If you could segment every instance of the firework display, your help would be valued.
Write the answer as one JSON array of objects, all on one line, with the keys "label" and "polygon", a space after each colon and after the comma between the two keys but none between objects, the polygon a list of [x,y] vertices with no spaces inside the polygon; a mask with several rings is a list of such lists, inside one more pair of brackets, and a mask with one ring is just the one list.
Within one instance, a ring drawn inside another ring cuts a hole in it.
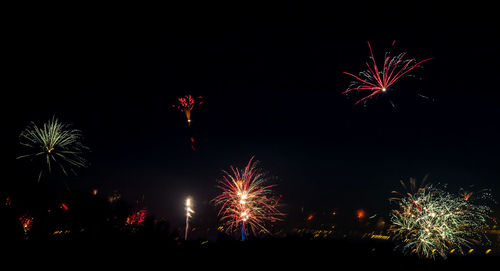
[{"label": "firework display", "polygon": [[[414,269],[435,265],[449,269],[484,269],[477,264],[500,258],[500,227],[495,224],[500,212],[491,191],[499,190],[500,136],[498,93],[490,88],[495,85],[497,44],[489,44],[495,32],[485,28],[490,16],[473,24],[452,28],[458,18],[475,21],[444,6],[412,4],[412,14],[398,10],[399,5],[347,2],[342,4],[270,5],[225,10],[227,5],[174,7],[144,22],[157,28],[126,25],[126,39],[114,36],[115,28],[106,30],[105,40],[79,35],[79,27],[69,26],[53,35],[51,27],[34,27],[36,33],[23,31],[24,18],[12,22],[14,39],[7,39],[9,75],[14,83],[5,92],[3,172],[0,188],[0,238],[8,249],[29,262],[45,261],[71,268],[83,261],[72,259],[79,256],[99,268],[98,258],[109,259],[115,269],[121,264],[158,262],[161,269],[200,264],[205,268],[246,267],[253,264],[266,268],[304,261],[308,269]],[[396,183],[403,176],[428,172],[451,186],[412,178]],[[433,33],[420,26],[429,20],[443,22]],[[12,240],[26,240],[19,251],[8,243]],[[224,11],[228,19],[206,10],[205,6]],[[45,257],[29,257],[28,252],[49,254]],[[180,252],[191,260],[186,262],[177,257]],[[76,242],[60,250],[60,243]],[[386,37],[402,39],[402,45]],[[310,18],[316,8],[320,17]],[[127,13],[135,21],[145,21]],[[133,32],[142,32],[137,40]],[[448,268],[450,263],[461,268]]]},{"label": "firework display", "polygon": [[406,194],[406,196],[394,198],[397,202],[399,208],[392,211],[391,218],[392,225],[390,229],[398,240],[402,241],[400,246],[404,252],[413,252],[423,258],[434,258],[438,255],[445,259],[450,251],[456,251],[462,254],[474,244],[488,243],[485,232],[489,224],[492,220],[491,215],[492,211],[490,207],[481,203],[491,201],[491,194],[483,192],[476,202],[466,199],[461,195],[450,193],[441,188],[430,185],[426,185]]},{"label": "firework display", "polygon": [[80,130],[74,129],[68,124],[62,123],[54,116],[42,125],[44,126],[39,126],[32,122],[20,133],[20,144],[27,149],[28,153],[17,157],[17,159],[27,158],[31,161],[39,161],[42,165],[38,177],[38,182],[42,177],[43,172],[46,171],[50,174],[55,164],[67,176],[69,171],[74,173],[74,168],[78,168],[87,167],[87,160],[81,155],[89,149],[82,144],[82,134]]},{"label": "firework display", "polygon": [[253,156],[243,171],[231,166],[231,172],[224,171],[225,175],[219,182],[218,188],[223,192],[214,199],[215,205],[220,208],[219,215],[221,221],[225,226],[227,232],[232,232],[241,226],[241,239],[245,240],[250,229],[255,234],[258,229],[269,234],[266,224],[278,221],[284,214],[278,210],[278,197],[274,196],[272,189],[276,185],[265,185],[267,178],[260,168],[253,161]]},{"label": "firework display", "polygon": [[190,95],[186,95],[186,96],[178,98],[178,103],[177,105],[173,105],[173,107],[178,109],[179,110],[184,113],[187,119],[188,125],[189,127],[191,124],[191,113],[195,105],[200,105],[204,102],[200,100],[204,98],[201,96],[195,99]]},{"label": "firework display", "polygon": [[[361,71],[358,76],[351,73],[345,72],[343,73],[350,76],[355,79],[350,84],[347,90],[341,93],[344,94],[349,94],[353,91],[367,92],[367,95],[355,102],[355,105],[368,100],[381,93],[384,93],[390,90],[391,86],[414,69],[421,66],[421,64],[432,59],[433,58],[429,58],[419,61],[413,58],[405,58],[407,53],[405,52],[401,53],[396,56],[391,56],[391,52],[386,52],[381,70],[376,62],[370,43],[368,42],[371,58],[370,56],[371,62],[366,61],[367,70]],[[394,46],[395,42],[391,44]]]}]

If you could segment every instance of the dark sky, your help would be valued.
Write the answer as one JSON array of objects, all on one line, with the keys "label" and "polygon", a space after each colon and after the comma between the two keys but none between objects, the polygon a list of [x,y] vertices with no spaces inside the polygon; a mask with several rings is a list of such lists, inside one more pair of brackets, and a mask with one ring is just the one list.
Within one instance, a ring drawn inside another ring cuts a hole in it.
[{"label": "dark sky", "polygon": [[[93,150],[88,156],[91,166],[69,180],[73,187],[86,191],[96,188],[108,193],[116,189],[132,201],[143,194],[150,209],[157,214],[175,220],[182,218],[183,199],[190,194],[199,205],[204,205],[217,194],[216,181],[230,165],[242,166],[254,155],[274,177],[289,213],[301,207],[311,210],[336,208],[347,213],[363,207],[370,214],[388,211],[390,191],[399,188],[399,179],[421,178],[427,173],[431,183],[448,183],[453,190],[472,184],[493,189],[495,196],[500,192],[500,142],[498,68],[499,53],[496,39],[500,32],[489,6],[416,4],[404,6],[382,3],[331,3],[221,5],[188,3],[178,6],[152,7],[122,7],[86,9],[73,7],[61,12],[49,8],[15,8],[7,19],[3,35],[2,141],[6,147],[0,154],[8,182],[15,182],[24,170],[16,159],[18,134],[29,121],[44,121],[54,114],[84,132],[86,144]],[[396,109],[383,97],[369,102],[366,107],[354,105],[355,100],[341,95],[351,80],[341,72],[359,72],[370,55],[366,42],[370,41],[379,60],[394,39],[398,47],[417,59],[434,57],[411,77],[401,80],[390,94]],[[187,129],[184,115],[171,107],[176,98],[185,94],[202,95],[206,103],[194,109],[192,129]],[[195,137],[197,152],[191,151],[188,138]],[[422,99],[417,92],[434,99]]]}]

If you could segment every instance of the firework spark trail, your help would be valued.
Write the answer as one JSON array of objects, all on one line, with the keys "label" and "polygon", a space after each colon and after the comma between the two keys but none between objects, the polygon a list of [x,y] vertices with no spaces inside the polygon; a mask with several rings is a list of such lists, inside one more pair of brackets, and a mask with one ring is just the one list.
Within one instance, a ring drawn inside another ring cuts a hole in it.
[{"label": "firework spark trail", "polygon": [[[394,198],[398,203],[399,209],[392,211],[391,218],[392,225],[390,229],[395,235],[396,239],[404,240],[401,246],[405,252],[411,251],[422,257],[433,258],[437,255],[446,258],[450,250],[454,249],[463,254],[465,249],[474,244],[482,242],[489,243],[485,231],[491,219],[492,209],[486,205],[466,199],[461,194],[452,194],[431,185],[427,185],[402,197]],[[480,198],[491,202],[492,198],[490,193],[481,193]]]},{"label": "firework spark trail", "polygon": [[[372,48],[369,42],[367,41],[370,52],[372,63],[367,62],[365,63],[368,69],[359,73],[359,75],[355,75],[351,73],[345,72],[343,73],[354,78],[355,80],[351,82],[350,87],[341,94],[348,94],[354,90],[369,91],[371,93],[355,102],[356,105],[369,99],[380,93],[385,92],[397,81],[414,69],[418,67],[423,63],[432,59],[432,58],[425,59],[417,62],[414,58],[405,60],[406,52],[404,52],[392,58],[389,51],[385,55],[384,62],[381,71],[379,69],[374,56]],[[392,44],[392,47],[395,43],[395,40]]]},{"label": "firework spark trail", "polygon": [[192,198],[188,197],[185,202],[186,218],[185,238],[186,241],[188,237],[189,222],[190,217],[191,218],[194,211],[191,207],[192,206],[191,199]]},{"label": "firework spark trail", "polygon": [[267,233],[270,233],[266,228],[266,223],[279,221],[284,214],[278,211],[278,203],[279,199],[273,195],[272,188],[276,185],[264,185],[267,179],[263,172],[253,162],[253,156],[246,167],[241,171],[233,166],[230,173],[224,171],[225,175],[219,182],[218,188],[222,189],[222,193],[213,200],[220,209],[218,215],[221,221],[225,224],[227,232],[231,232],[241,226],[242,236],[243,241],[249,229],[255,234],[257,229],[261,230]]},{"label": "firework spark trail", "polygon": [[[69,125],[61,122],[54,116],[40,127],[32,121],[20,134],[20,144],[30,152],[24,155],[19,156],[15,159],[29,158],[31,160],[38,160],[46,165],[49,175],[52,171],[52,163],[57,164],[65,175],[68,175],[67,168],[74,173],[73,168],[87,167],[87,161],[82,156],[85,151],[88,151],[88,147],[84,146],[81,141],[83,137],[81,131],[73,128]],[[43,165],[38,177],[39,182],[45,168]]]}]

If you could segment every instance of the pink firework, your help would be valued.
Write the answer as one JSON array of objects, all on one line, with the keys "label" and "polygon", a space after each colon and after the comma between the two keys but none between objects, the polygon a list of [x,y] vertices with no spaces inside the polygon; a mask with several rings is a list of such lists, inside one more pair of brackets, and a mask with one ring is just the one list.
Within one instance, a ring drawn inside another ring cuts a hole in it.
[{"label": "pink firework", "polygon": [[188,123],[189,126],[191,122],[191,113],[195,105],[201,105],[203,102],[200,100],[204,98],[200,95],[197,99],[200,101],[196,101],[191,95],[186,95],[186,96],[179,98],[178,99],[178,104],[172,106],[183,112],[184,112],[186,116]]},{"label": "pink firework", "polygon": [[[406,75],[412,70],[420,66],[424,62],[431,60],[432,58],[425,59],[417,62],[414,58],[409,59],[405,59],[406,51],[396,56],[391,56],[390,51],[385,54],[384,62],[381,70],[380,71],[375,59],[370,43],[368,41],[368,45],[371,56],[371,63],[366,62],[367,70],[360,72],[358,76],[347,72],[343,73],[353,77],[355,80],[351,82],[350,87],[341,94],[349,94],[352,90],[365,91],[369,94],[358,100],[355,105],[373,97],[378,94],[386,92],[394,83]],[[394,47],[395,41],[392,44]]]},{"label": "pink firework", "polygon": [[142,209],[128,216],[126,222],[127,225],[142,225],[144,222],[147,215],[147,211],[146,209]]},{"label": "pink firework", "polygon": [[267,233],[269,232],[266,228],[266,224],[279,221],[283,215],[277,208],[278,206],[279,197],[274,196],[272,189],[276,185],[264,185],[267,179],[264,173],[256,165],[256,163],[252,163],[253,156],[247,165],[242,171],[231,166],[231,172],[223,171],[225,175],[219,182],[218,188],[222,190],[221,194],[214,198],[215,205],[220,207],[219,216],[221,221],[226,227],[226,232],[231,232],[241,227],[242,240],[244,240],[250,228],[255,235],[257,229]]}]

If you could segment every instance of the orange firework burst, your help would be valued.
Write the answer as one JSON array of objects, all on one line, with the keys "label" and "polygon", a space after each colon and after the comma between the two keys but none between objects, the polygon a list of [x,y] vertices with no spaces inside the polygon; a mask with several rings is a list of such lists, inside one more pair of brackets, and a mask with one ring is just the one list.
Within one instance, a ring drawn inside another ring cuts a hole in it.
[{"label": "orange firework burst", "polygon": [[224,171],[225,175],[219,182],[218,188],[222,189],[222,193],[214,199],[215,205],[220,207],[219,216],[221,221],[225,224],[227,232],[231,232],[241,226],[242,241],[245,239],[249,229],[255,234],[256,230],[261,230],[266,233],[270,232],[266,228],[267,223],[279,221],[284,214],[278,211],[278,204],[279,198],[274,195],[272,189],[276,185],[263,185],[268,180],[261,169],[256,166],[257,163],[252,163],[253,156],[247,165],[242,171],[231,166],[231,172]]}]

